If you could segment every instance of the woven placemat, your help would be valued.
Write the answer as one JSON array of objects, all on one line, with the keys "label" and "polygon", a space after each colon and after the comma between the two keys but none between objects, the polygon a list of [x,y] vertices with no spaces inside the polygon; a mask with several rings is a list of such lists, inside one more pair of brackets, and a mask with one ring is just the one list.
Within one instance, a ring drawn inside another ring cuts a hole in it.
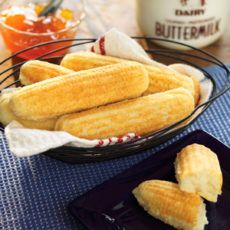
[{"label": "woven placemat", "polygon": [[[0,131],[0,229],[27,229],[47,229],[63,230],[66,229],[84,229],[81,224],[70,215],[67,209],[69,202],[90,189],[153,154],[173,142],[179,139],[186,134],[197,129],[202,129],[210,133],[227,145],[230,145],[230,91],[220,98],[190,127],[187,130],[166,143],[156,148],[148,150],[132,156],[104,162],[78,165],[69,165],[49,158],[43,155],[20,159],[13,156],[9,150],[4,135]],[[217,79],[218,84],[223,84],[223,72],[218,68],[213,67],[208,69]]]}]

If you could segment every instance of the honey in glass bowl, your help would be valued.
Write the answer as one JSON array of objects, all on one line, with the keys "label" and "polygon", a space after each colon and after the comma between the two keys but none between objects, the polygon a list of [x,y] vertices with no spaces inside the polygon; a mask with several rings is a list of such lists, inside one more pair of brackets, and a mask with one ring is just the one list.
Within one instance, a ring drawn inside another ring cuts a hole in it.
[{"label": "honey in glass bowl", "polygon": [[[0,13],[0,26],[2,35],[7,46],[13,53],[17,52],[24,49],[41,43],[59,40],[62,39],[73,39],[76,35],[77,29],[80,22],[84,16],[83,9],[80,14],[76,14],[74,10],[63,6],[58,9],[53,13],[51,13],[45,16],[40,16],[40,14],[46,5],[44,3],[36,4],[31,3],[24,5],[12,5],[7,8]],[[71,41],[63,43],[56,43],[35,48],[26,52],[19,54],[19,57],[26,59],[30,59],[35,58],[41,55],[46,54],[51,51],[67,46],[71,44]],[[67,50],[62,50],[46,57],[56,56],[64,54]]]}]

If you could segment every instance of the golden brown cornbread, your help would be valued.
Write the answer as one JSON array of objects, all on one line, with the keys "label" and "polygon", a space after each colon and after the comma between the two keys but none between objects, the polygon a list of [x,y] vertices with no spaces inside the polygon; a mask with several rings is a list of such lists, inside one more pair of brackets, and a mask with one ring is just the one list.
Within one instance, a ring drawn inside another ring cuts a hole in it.
[{"label": "golden brown cornbread", "polygon": [[135,62],[123,62],[118,64],[77,72],[73,74],[60,76],[60,77],[50,79],[24,87],[11,95],[10,106],[15,115],[23,119],[34,120],[42,120],[57,117],[57,116],[69,113],[89,109],[98,106],[120,101],[127,99],[138,97],[147,89],[149,82],[148,74],[143,65]]},{"label": "golden brown cornbread", "polygon": [[59,65],[54,64],[43,61],[36,60],[27,61],[27,62],[21,66],[19,79],[22,84],[25,85],[29,85],[38,82],[48,79],[56,77],[62,75],[74,73],[75,72]]},{"label": "golden brown cornbread", "polygon": [[201,79],[200,80],[204,77],[203,73],[199,70],[189,65],[182,64],[178,63],[174,63],[176,64],[171,64],[169,67],[178,72],[189,77],[193,80],[194,86],[194,90],[195,90],[194,94],[195,104],[197,105],[199,101],[200,97],[200,81],[197,79]]},{"label": "golden brown cornbread", "polygon": [[184,75],[178,73],[174,71],[170,71],[169,69],[162,69],[147,65],[145,65],[145,67],[149,74],[149,77],[150,81],[149,86],[145,93],[145,95],[146,95],[158,92],[163,92],[168,90],[177,88],[182,87],[190,91],[193,96],[195,96],[194,84],[192,79]]},{"label": "golden brown cornbread", "polygon": [[33,121],[29,120],[21,119],[15,116],[13,112],[11,110],[9,106],[9,103],[11,96],[12,93],[5,93],[1,95],[0,96],[0,123],[1,123],[5,126],[9,124],[12,121],[17,121],[25,127],[34,129],[53,130],[56,122],[56,119],[49,119],[42,121]]},{"label": "golden brown cornbread", "polygon": [[95,68],[112,64],[116,64],[125,61],[124,59],[108,56],[97,54],[92,52],[80,51],[81,52],[77,52],[68,54],[65,55],[60,64],[62,66],[69,69],[76,71],[85,70]]},{"label": "golden brown cornbread", "polygon": [[217,202],[217,198],[221,193],[222,185],[223,181],[222,174],[217,156],[217,155],[208,148],[202,145],[198,144],[193,144],[188,146],[187,146],[178,153],[177,158],[175,163],[176,175],[179,185],[181,190],[188,192],[196,192],[206,199],[213,202]]},{"label": "golden brown cornbread", "polygon": [[[150,83],[145,95],[161,92],[180,87],[183,87],[188,90],[196,97],[194,89],[193,80],[187,76],[173,70],[167,69],[162,69],[152,66],[148,65],[144,65],[147,71],[148,71]],[[126,60],[104,55],[96,54],[92,52],[78,52],[74,53],[66,54],[61,63],[62,66],[75,71],[84,70],[112,64],[119,63],[126,61]]]},{"label": "golden brown cornbread", "polygon": [[200,97],[200,84],[199,80],[195,77],[194,76],[190,76],[190,77],[193,81],[194,87],[194,94],[195,104],[197,105],[199,103]]},{"label": "golden brown cornbread", "polygon": [[165,223],[170,225],[177,229],[190,230],[204,230],[204,226],[209,222],[207,222],[205,206],[202,199],[198,194],[192,193],[187,193],[180,190],[178,185],[174,183],[165,181],[155,180],[149,180],[142,183],[133,190],[133,193],[138,202],[149,214]]},{"label": "golden brown cornbread", "polygon": [[64,116],[58,119],[55,129],[65,131],[76,136],[89,139],[106,138],[108,137],[124,135],[131,132],[136,133],[139,135],[144,135],[165,127],[176,122],[190,114],[194,108],[194,99],[190,92],[183,88],[179,88],[173,90],[141,97],[135,99],[100,107],[85,111]]}]

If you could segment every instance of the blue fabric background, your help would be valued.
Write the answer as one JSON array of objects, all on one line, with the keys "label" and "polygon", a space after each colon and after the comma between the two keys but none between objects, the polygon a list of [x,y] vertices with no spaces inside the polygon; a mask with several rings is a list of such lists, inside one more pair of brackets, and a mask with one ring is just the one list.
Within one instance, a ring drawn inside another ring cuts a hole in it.
[{"label": "blue fabric background", "polygon": [[[69,202],[90,189],[129,167],[137,163],[185,135],[187,133],[197,129],[202,129],[212,134],[227,145],[230,145],[230,91],[220,98],[186,131],[164,144],[156,148],[148,150],[132,156],[106,162],[76,165],[69,165],[49,158],[43,155],[20,159],[13,156],[9,150],[4,136],[0,131],[0,229],[34,229],[57,229],[82,229],[82,227],[68,212],[67,207]],[[218,79],[218,84],[222,84],[223,73],[217,68],[208,68]]]}]

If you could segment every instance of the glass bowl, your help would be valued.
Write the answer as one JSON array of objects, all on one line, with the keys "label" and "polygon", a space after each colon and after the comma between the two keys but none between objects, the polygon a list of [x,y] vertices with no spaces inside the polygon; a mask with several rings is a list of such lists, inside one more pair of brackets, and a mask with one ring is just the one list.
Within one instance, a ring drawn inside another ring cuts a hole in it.
[{"label": "glass bowl", "polygon": [[[4,40],[8,48],[14,53],[29,47],[42,43],[53,41],[66,39],[65,45],[69,45],[73,42],[67,40],[75,38],[78,28],[85,16],[84,4],[84,0],[76,0],[72,1],[64,0],[62,4],[62,8],[71,9],[72,12],[74,12],[74,22],[62,29],[55,32],[38,33],[30,32],[26,32],[12,27],[6,24],[3,19],[0,19],[0,29]],[[32,59],[38,56],[48,53],[48,52],[62,47],[59,43],[55,43],[42,47],[38,47],[32,50],[27,51],[20,54],[18,56],[24,59]],[[6,1],[2,2],[0,6],[0,10],[3,11],[7,9],[12,6],[23,6],[27,5],[28,1],[24,0],[14,1]],[[36,5],[37,4],[45,4],[50,1],[44,0],[33,0],[28,2]],[[68,51],[68,50],[63,50],[55,54],[61,55]]]}]

